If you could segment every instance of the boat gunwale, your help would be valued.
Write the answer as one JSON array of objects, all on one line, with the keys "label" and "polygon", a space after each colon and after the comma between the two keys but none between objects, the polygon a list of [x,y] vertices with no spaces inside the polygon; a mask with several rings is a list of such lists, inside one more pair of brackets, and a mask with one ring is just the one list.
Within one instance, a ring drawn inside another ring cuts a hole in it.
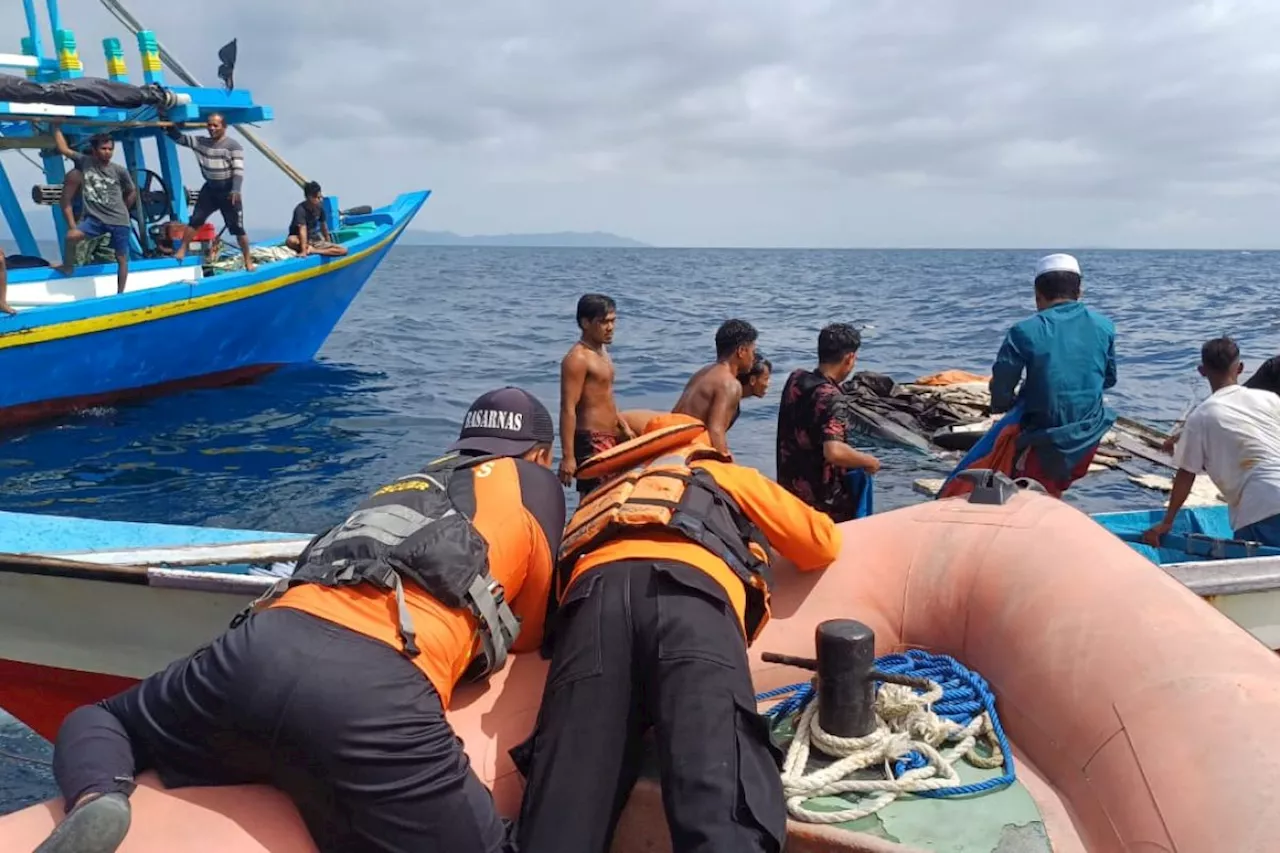
[{"label": "boat gunwale", "polygon": [[1259,592],[1280,591],[1280,556],[1260,556],[1244,558],[1188,561],[1164,564],[1157,566],[1176,580],[1200,596],[1234,595]]},{"label": "boat gunwale", "polygon": [[[10,561],[0,564],[0,575],[51,577],[96,582],[113,583],[203,592],[224,592],[254,594],[264,592],[281,578],[275,575],[127,565],[98,564],[85,561],[63,560],[32,554],[28,555],[10,555]],[[11,558],[21,556],[31,557],[30,561],[20,561]]]},{"label": "boat gunwale", "polygon": [[[70,328],[65,335],[54,331],[59,327],[95,324],[117,318],[133,322],[111,323],[112,328],[165,317],[145,316],[181,305],[184,313],[243,299],[343,269],[366,258],[398,238],[430,196],[431,190],[418,190],[401,194],[389,204],[367,213],[349,217],[352,224],[383,220],[376,231],[359,236],[347,243],[349,255],[333,258],[316,255],[305,258],[299,257],[262,265],[256,271],[236,270],[190,280],[185,279],[136,291],[25,308],[0,330],[0,348],[29,345],[84,333]],[[51,268],[40,268],[48,276],[25,281],[17,275],[27,270],[10,270],[9,287],[47,282],[57,277]],[[84,276],[104,275],[113,270],[114,264],[81,267]],[[128,316],[136,313],[144,316],[138,319]],[[183,268],[173,264],[175,271]]]}]

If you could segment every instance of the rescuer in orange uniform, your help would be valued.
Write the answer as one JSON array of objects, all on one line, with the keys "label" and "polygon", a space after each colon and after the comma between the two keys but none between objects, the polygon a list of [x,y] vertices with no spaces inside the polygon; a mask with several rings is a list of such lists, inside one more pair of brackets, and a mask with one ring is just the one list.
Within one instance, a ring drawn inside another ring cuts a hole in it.
[{"label": "rescuer in orange uniform", "polygon": [[292,797],[318,847],[323,853],[492,853],[508,847],[507,832],[444,714],[458,681],[484,678],[502,666],[508,654],[540,646],[553,567],[565,519],[564,491],[550,469],[554,427],[549,413],[535,397],[517,388],[504,388],[484,395],[473,404],[451,453],[380,489],[345,520],[309,542],[292,573],[211,644],[115,697],[73,711],[59,731],[54,759],[55,776],[71,811],[39,849],[43,853],[111,853],[127,834],[135,773],[153,768],[167,787],[271,783]]},{"label": "rescuer in orange uniform", "polygon": [[602,483],[585,497],[564,533],[553,598],[558,610],[547,640],[553,657],[534,735],[511,753],[527,779],[518,832],[520,853],[606,853],[622,807],[640,771],[642,735],[651,727],[655,733],[665,809],[676,853],[780,851],[787,818],[779,775],[779,755],[756,708],[746,649],[769,619],[769,545],[806,572],[827,567],[839,554],[840,534],[834,523],[753,469],[740,466],[713,449],[703,424],[683,414],[653,417],[642,435],[585,461],[578,474]]}]

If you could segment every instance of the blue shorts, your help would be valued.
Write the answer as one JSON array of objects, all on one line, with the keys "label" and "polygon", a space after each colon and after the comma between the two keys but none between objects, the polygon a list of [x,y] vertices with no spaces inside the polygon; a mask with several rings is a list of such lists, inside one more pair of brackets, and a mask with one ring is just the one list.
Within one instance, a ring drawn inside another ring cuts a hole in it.
[{"label": "blue shorts", "polygon": [[128,256],[130,248],[131,227],[124,225],[108,225],[91,215],[86,215],[77,226],[84,234],[87,239],[93,239],[109,233],[111,247],[117,256]]},{"label": "blue shorts", "polygon": [[1257,542],[1267,546],[1280,547],[1280,515],[1273,515],[1235,531],[1235,537],[1242,540]]}]

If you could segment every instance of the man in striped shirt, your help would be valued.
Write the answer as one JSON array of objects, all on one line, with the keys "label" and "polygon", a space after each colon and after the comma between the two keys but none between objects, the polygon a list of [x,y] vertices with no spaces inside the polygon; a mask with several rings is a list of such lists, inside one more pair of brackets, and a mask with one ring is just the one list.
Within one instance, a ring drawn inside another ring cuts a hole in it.
[{"label": "man in striped shirt", "polygon": [[224,116],[214,113],[207,118],[208,136],[185,135],[174,128],[169,128],[169,136],[178,144],[191,148],[195,155],[205,181],[199,193],[180,247],[174,257],[181,263],[196,232],[215,211],[220,211],[228,232],[237,237],[244,260],[245,269],[251,271],[256,268],[251,256],[250,245],[244,226],[241,200],[244,160],[243,146],[228,136]]}]

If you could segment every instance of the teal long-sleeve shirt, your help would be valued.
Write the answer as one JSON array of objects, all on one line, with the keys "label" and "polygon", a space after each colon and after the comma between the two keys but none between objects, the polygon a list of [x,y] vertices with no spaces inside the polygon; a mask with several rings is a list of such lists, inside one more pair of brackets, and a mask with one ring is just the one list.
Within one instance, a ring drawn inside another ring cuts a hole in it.
[{"label": "teal long-sleeve shirt", "polygon": [[[1114,346],[1115,326],[1108,318],[1077,301],[1052,306],[1014,325],[1006,335],[993,366],[990,385],[992,413],[1007,412],[1018,399],[1025,404],[1018,447],[1035,446],[1044,466],[1056,476],[1066,477],[1083,456],[1104,436],[1117,419],[1115,413],[1103,405],[1103,391],[1116,385],[1117,375]],[[1026,374],[1021,391],[1016,388]]]}]

